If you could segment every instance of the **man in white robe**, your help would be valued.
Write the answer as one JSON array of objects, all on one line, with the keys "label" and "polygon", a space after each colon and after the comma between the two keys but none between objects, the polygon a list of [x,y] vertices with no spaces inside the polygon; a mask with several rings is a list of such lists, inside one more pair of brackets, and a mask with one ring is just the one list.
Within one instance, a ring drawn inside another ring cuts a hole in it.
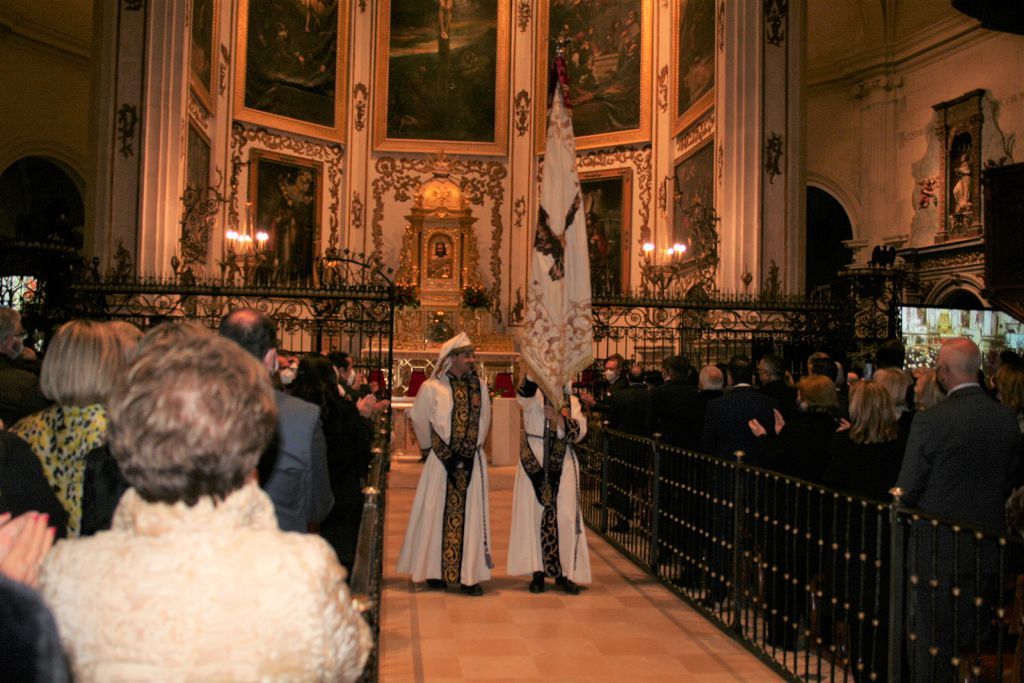
[{"label": "man in white robe", "polygon": [[433,376],[422,384],[411,411],[413,427],[426,459],[416,493],[397,567],[397,572],[411,574],[414,582],[426,581],[431,587],[440,588],[459,582],[463,593],[474,596],[482,595],[481,581],[489,580],[493,566],[489,548],[488,489],[486,462],[482,447],[488,434],[491,412],[487,386],[474,370],[475,355],[471,342],[464,332],[443,344]]},{"label": "man in white robe", "polygon": [[[579,583],[590,583],[591,577],[588,546],[579,501],[579,464],[572,444],[579,442],[586,435],[587,425],[576,396],[569,396],[569,406],[559,411],[548,402],[539,387],[527,377],[518,391],[518,400],[522,409],[525,437],[515,481],[508,561],[508,575],[533,575],[529,588],[531,593],[543,593],[545,576],[554,578],[556,586],[572,596],[580,592]],[[549,426],[551,439],[545,449],[546,422]]]}]

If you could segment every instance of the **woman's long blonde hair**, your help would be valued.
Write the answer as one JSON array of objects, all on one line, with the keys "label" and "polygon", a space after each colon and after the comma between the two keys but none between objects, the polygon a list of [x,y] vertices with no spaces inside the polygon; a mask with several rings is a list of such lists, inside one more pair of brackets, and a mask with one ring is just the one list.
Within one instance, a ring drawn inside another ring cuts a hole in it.
[{"label": "woman's long blonde hair", "polygon": [[852,423],[850,431],[850,438],[854,443],[863,444],[883,443],[895,440],[898,435],[898,415],[890,392],[880,382],[873,380],[864,380],[851,387],[849,410]]}]

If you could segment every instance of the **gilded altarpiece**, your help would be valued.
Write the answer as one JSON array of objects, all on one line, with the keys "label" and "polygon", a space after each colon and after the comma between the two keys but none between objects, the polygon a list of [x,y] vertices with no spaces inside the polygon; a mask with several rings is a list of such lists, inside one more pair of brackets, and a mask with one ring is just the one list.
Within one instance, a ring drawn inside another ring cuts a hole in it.
[{"label": "gilded altarpiece", "polygon": [[473,226],[475,222],[469,197],[452,177],[450,164],[442,157],[433,161],[433,177],[421,185],[414,195],[412,207],[407,215],[396,285],[402,290],[411,293],[406,305],[396,310],[394,361],[395,395],[404,394],[415,371],[430,376],[441,345],[460,331],[465,331],[476,346],[479,371],[490,384],[495,372],[513,372],[516,358],[513,337],[496,333],[494,317],[486,306],[471,305],[469,293],[485,291],[479,269],[479,249]]}]

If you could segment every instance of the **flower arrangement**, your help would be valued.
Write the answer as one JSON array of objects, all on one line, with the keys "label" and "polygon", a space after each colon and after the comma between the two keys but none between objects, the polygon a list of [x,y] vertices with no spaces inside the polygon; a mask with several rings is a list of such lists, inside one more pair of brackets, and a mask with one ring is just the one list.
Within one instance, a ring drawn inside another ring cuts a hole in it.
[{"label": "flower arrangement", "polygon": [[462,293],[462,307],[470,309],[489,309],[491,303],[490,296],[483,287],[470,285],[463,288]]},{"label": "flower arrangement", "polygon": [[414,285],[408,284],[397,284],[395,287],[395,306],[398,308],[414,308],[419,306],[420,302],[417,289]]}]

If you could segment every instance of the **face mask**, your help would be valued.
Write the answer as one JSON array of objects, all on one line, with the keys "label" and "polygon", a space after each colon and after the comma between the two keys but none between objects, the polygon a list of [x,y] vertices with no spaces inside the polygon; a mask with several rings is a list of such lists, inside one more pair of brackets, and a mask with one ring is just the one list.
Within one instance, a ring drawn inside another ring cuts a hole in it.
[{"label": "face mask", "polygon": [[618,378],[618,374],[617,370],[605,369],[603,375],[606,381],[610,382],[614,382]]},{"label": "face mask", "polygon": [[23,341],[20,337],[16,339],[14,344],[11,348],[12,358],[18,358],[22,352],[24,347]]},{"label": "face mask", "polygon": [[356,379],[356,373],[354,369],[350,369],[345,379],[346,383],[350,386],[353,386]]},{"label": "face mask", "polygon": [[294,381],[296,374],[296,370],[293,368],[286,368],[281,370],[279,376],[280,380],[283,385],[290,385]]}]

